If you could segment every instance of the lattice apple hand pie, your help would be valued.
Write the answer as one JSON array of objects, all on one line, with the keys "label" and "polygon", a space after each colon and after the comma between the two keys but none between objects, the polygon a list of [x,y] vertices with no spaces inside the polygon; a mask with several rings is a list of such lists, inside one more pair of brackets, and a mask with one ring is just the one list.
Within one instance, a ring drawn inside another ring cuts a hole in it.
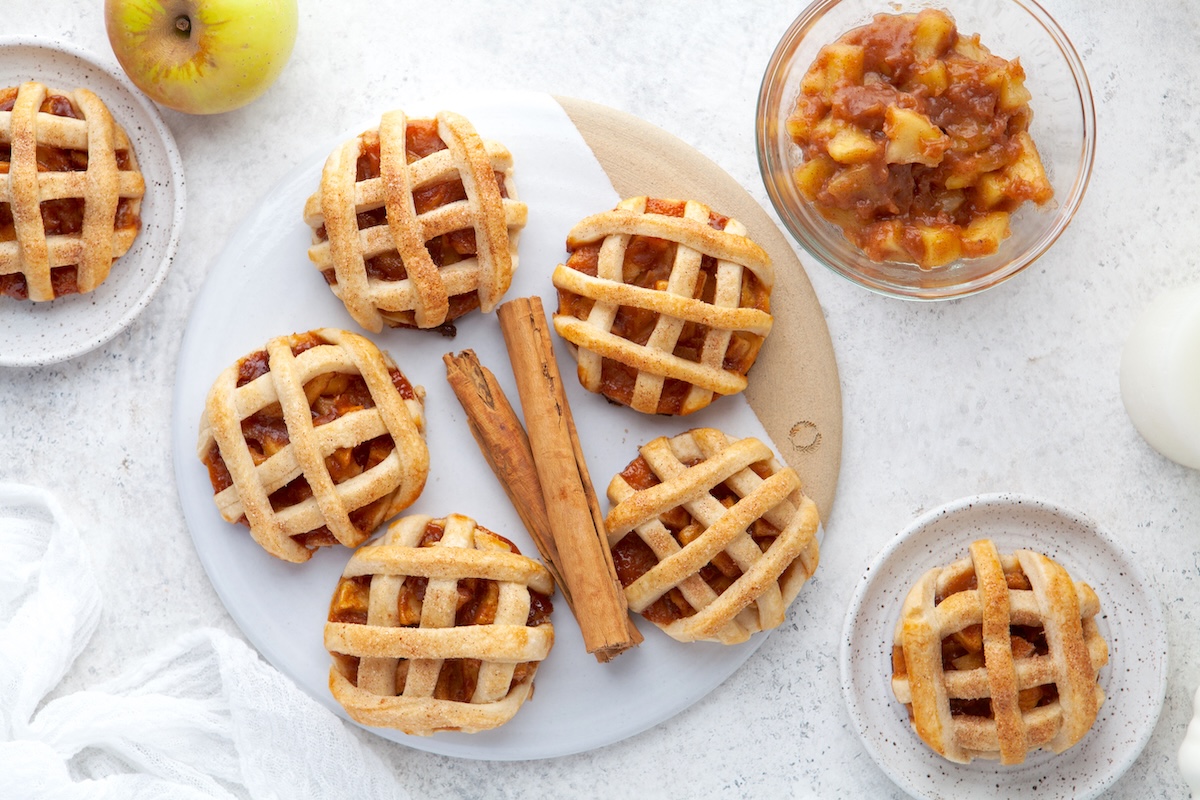
[{"label": "lattice apple hand pie", "polygon": [[679,641],[711,640],[731,645],[746,640],[752,633],[776,627],[784,620],[787,608],[818,565],[818,514],[815,504],[803,494],[795,470],[781,466],[769,448],[755,438],[735,440],[714,429],[699,428],[668,439],[662,436],[643,446],[637,459],[611,481],[606,494],[614,505],[605,521],[618,579],[624,587],[629,606]]},{"label": "lattice apple hand pie", "polygon": [[371,332],[379,332],[383,325],[436,329],[453,336],[452,321],[476,308],[489,313],[508,289],[517,263],[517,239],[526,219],[527,207],[516,199],[511,153],[498,143],[481,139],[467,118],[445,110],[432,119],[408,119],[401,110],[384,113],[380,125],[335,149],[325,164],[318,189],[307,201],[303,216],[314,232],[309,256],[356,322]]},{"label": "lattice apple hand pie", "polygon": [[969,558],[926,572],[911,589],[904,603],[894,639],[892,688],[898,700],[907,706],[914,729],[926,744],[949,760],[967,764],[978,756],[1016,765],[1040,747],[1059,753],[1076,744],[1093,725],[1105,694],[1097,684],[1098,671],[1108,660],[1107,645],[1098,632],[1095,617],[1100,611],[1097,596],[1087,584],[1074,581],[1060,565],[1043,555],[1023,549],[1002,557],[989,539],[972,543]]},{"label": "lattice apple hand pie", "polygon": [[129,250],[140,228],[140,209],[145,187],[129,138],[97,96],[83,87],[69,92],[50,89],[37,82],[0,89],[0,295],[45,302],[64,295],[94,291],[108,276],[114,260]]},{"label": "lattice apple hand pie", "polygon": [[429,465],[424,432],[423,388],[412,386],[390,358],[362,336],[335,329],[324,329],[272,339],[264,349],[246,356],[218,376],[208,396],[200,425],[198,454],[208,468],[218,509],[226,521],[247,523],[254,540],[275,557],[294,562],[307,561],[317,547],[338,544],[354,547],[362,543],[379,525],[413,503],[424,487]]},{"label": "lattice apple hand pie", "polygon": [[360,547],[352,556],[334,593],[323,639],[334,660],[330,673],[330,691],[352,718],[362,724],[399,729],[409,734],[428,735],[440,730],[458,730],[471,733],[494,728],[508,721],[532,694],[535,672],[553,644],[552,606],[553,580],[543,565],[520,554],[514,544],[459,514],[439,519],[418,515],[398,519],[378,542]]},{"label": "lattice apple hand pie", "polygon": [[577,357],[579,379],[585,388],[644,413],[687,414],[709,405],[715,395],[737,394],[747,386],[747,375],[772,324],[769,299],[774,277],[767,253],[747,237],[745,227],[698,202],[636,198],[624,200],[615,209],[585,218],[570,231],[567,241],[569,259],[552,273],[560,304],[553,323]]}]

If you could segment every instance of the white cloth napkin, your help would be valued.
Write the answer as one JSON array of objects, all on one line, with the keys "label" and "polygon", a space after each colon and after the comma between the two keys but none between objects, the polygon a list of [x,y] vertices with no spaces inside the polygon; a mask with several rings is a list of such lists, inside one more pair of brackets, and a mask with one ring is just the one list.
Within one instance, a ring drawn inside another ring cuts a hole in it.
[{"label": "white cloth napkin", "polygon": [[124,674],[88,689],[43,702],[90,640],[100,616],[101,595],[78,534],[52,495],[34,487],[0,483],[0,797],[12,800],[100,800],[191,800],[195,798],[408,798],[382,760],[361,745],[337,717],[304,693],[240,641],[212,628],[190,632],[133,665]]}]

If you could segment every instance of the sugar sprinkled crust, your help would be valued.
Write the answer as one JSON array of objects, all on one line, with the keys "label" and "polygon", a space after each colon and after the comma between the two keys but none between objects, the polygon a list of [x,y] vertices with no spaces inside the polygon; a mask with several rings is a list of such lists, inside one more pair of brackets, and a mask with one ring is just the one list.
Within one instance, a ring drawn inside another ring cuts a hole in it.
[{"label": "sugar sprinkled crust", "polygon": [[571,346],[577,358],[579,379],[586,388],[644,413],[687,414],[708,406],[717,395],[736,394],[747,386],[747,374],[772,323],[769,298],[774,279],[768,254],[747,237],[745,227],[696,201],[668,201],[639,197],[622,200],[617,208],[585,218],[572,229],[566,242],[572,257],[553,271],[552,280],[559,293],[559,311],[553,316],[556,330]]},{"label": "sugar sprinkled crust", "polygon": [[509,288],[517,262],[517,239],[527,215],[526,205],[517,199],[511,154],[502,144],[482,139],[466,117],[444,110],[431,119],[411,119],[398,110],[385,113],[379,126],[339,146],[325,162],[318,190],[305,202],[304,219],[314,231],[308,255],[357,323],[376,333],[385,325],[447,330],[446,325],[474,308],[490,312]]},{"label": "sugar sprinkled crust", "polygon": [[661,436],[640,448],[640,457],[610,483],[607,496],[614,506],[606,518],[608,540],[631,611],[643,614],[673,638],[683,641],[704,640],[732,644],[747,640],[753,633],[778,626],[785,618],[787,608],[816,569],[819,556],[817,537],[819,520],[815,504],[803,494],[796,471],[780,465],[769,448],[755,438],[733,439],[714,429],[701,427],[669,439]]},{"label": "sugar sprinkled crust", "polygon": [[130,249],[140,229],[140,204],[146,187],[128,138],[99,97],[83,88],[63,92],[34,81],[0,91],[0,132],[0,162],[7,162],[0,180],[0,295],[46,302],[64,294],[91,292],[108,277],[114,261]]},{"label": "sugar sprinkled crust", "polygon": [[338,543],[353,547],[363,542],[378,525],[410,505],[422,491],[430,464],[424,437],[423,389],[411,386],[390,358],[364,337],[329,327],[304,334],[273,338],[263,351],[247,356],[220,373],[209,393],[200,425],[198,455],[209,468],[218,509],[228,522],[245,521],[255,541],[275,557],[294,562],[307,561],[316,547]]},{"label": "sugar sprinkled crust", "polygon": [[1108,649],[1095,624],[1100,602],[1089,585],[1076,581],[1058,564],[1044,555],[1024,549],[1003,557],[989,539],[972,543],[969,558],[924,573],[907,595],[897,624],[893,654],[893,690],[897,699],[908,707],[914,730],[931,748],[951,761],[967,763],[976,758],[998,759],[1005,764],[1020,763],[1033,751],[1043,747],[1058,753],[1076,744],[1092,726],[1105,696],[1096,676],[1108,659]]},{"label": "sugar sprinkled crust", "polygon": [[335,660],[330,672],[330,692],[355,720],[363,724],[398,729],[413,735],[429,735],[443,729],[471,733],[494,728],[508,721],[531,695],[536,668],[553,646],[554,630],[549,618],[553,579],[541,564],[520,554],[513,544],[459,514],[436,520],[415,514],[397,521],[379,541],[359,548],[347,564],[331,604],[323,641]]}]

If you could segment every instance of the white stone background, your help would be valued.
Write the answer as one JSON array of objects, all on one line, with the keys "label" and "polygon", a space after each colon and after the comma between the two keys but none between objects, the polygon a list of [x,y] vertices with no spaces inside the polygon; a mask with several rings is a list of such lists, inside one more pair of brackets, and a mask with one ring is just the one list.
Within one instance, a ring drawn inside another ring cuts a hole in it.
[{"label": "white stone background", "polygon": [[[1117,386],[1120,352],[1136,314],[1163,290],[1197,281],[1200,204],[1195,50],[1200,12],[1186,0],[1121,5],[1044,0],[1077,45],[1094,88],[1099,135],[1095,172],[1081,211],[1051,252],[1014,280],[976,297],[929,306],[882,298],[845,282],[800,253],[827,319],[841,375],[845,429],[839,488],[822,554],[822,572],[852,575],[917,514],[962,496],[999,490],[1031,494],[1085,513],[1117,536],[1144,564],[1166,610],[1171,666],[1165,709],[1147,749],[1108,795],[1114,798],[1186,797],[1175,761],[1200,675],[1196,603],[1200,596],[1200,473],[1173,464],[1145,445],[1125,415]],[[753,125],[758,84],[772,49],[802,3],[633,2],[513,4],[462,0],[429,3],[301,0],[300,33],[291,63],[273,89],[249,107],[213,118],[162,113],[182,152],[187,176],[187,217],[178,257],[155,300],[125,332],[91,354],[44,368],[0,369],[0,477],[54,488],[85,531],[106,600],[99,631],[60,689],[69,692],[115,674],[131,653],[149,650],[198,625],[238,633],[198,563],[178,504],[168,448],[176,355],[193,300],[223,242],[262,195],[310,150],[406,91],[432,97],[440,86],[524,89],[580,97],[632,113],[683,139],[716,161],[770,210],[756,164]],[[903,797],[871,760],[848,722],[838,682],[838,639],[854,582],[822,580],[820,571],[782,626],[737,673],[692,708],[636,737],[587,754],[526,763],[482,763],[430,755],[359,732],[360,739],[394,766],[399,784],[422,798],[588,796],[601,787],[648,796]],[[3,33],[61,37],[114,66],[98,0],[5,0]]]}]

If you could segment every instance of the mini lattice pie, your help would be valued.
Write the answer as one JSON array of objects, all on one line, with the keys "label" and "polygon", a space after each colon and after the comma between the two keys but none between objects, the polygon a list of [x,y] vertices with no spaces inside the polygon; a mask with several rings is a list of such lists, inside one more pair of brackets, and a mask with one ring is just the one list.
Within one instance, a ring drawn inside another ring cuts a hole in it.
[{"label": "mini lattice pie", "polygon": [[555,330],[569,343],[577,359],[579,380],[587,389],[646,413],[687,414],[709,405],[715,395],[735,394],[747,386],[747,375],[772,324],[769,299],[774,277],[767,253],[747,237],[744,226],[697,202],[637,198],[623,200],[615,209],[583,219],[568,233],[568,262],[555,268],[552,280],[558,291],[559,307],[554,317]]},{"label": "mini lattice pie", "polygon": [[129,251],[140,227],[140,208],[145,186],[129,138],[97,96],[83,87],[69,92],[50,89],[37,82],[30,82],[0,90],[0,295],[45,302],[64,295],[94,291],[108,276],[114,260]]},{"label": "mini lattice pie", "polygon": [[315,230],[309,256],[359,325],[378,333],[383,325],[439,329],[453,335],[452,321],[475,308],[490,312],[510,285],[517,262],[517,239],[526,219],[526,205],[517,200],[510,152],[497,142],[482,140],[466,117],[443,110],[433,119],[408,119],[401,110],[384,113],[380,125],[335,149],[325,164],[318,191],[309,198],[304,209],[305,222]]},{"label": "mini lattice pie", "polygon": [[818,514],[815,504],[803,494],[796,471],[781,466],[767,446],[753,438],[735,440],[716,430],[701,427],[669,439],[660,437],[640,448],[640,456],[611,481],[606,494],[614,506],[605,519],[609,543],[620,583],[624,586],[629,607],[680,641],[712,640],[731,645],[746,640],[751,634],[780,625],[787,608],[818,566]]},{"label": "mini lattice pie", "polygon": [[424,437],[423,388],[412,386],[391,359],[363,337],[336,329],[324,329],[272,339],[264,349],[246,356],[220,374],[209,393],[200,425],[198,455],[208,468],[218,509],[226,521],[248,524],[253,539],[272,555],[291,562],[307,561],[316,548],[340,543],[351,548],[361,544],[379,525],[413,503],[424,487],[429,461]]},{"label": "mini lattice pie", "polygon": [[1105,694],[1097,684],[1097,672],[1108,661],[1108,650],[1094,620],[1099,611],[1098,597],[1087,584],[1074,581],[1060,565],[1043,555],[1023,549],[1002,557],[989,539],[972,543],[969,558],[925,573],[907,594],[895,634],[892,686],[897,699],[906,705],[915,731],[934,750],[949,760],[966,763],[976,758],[998,759],[1004,764],[1021,763],[1030,752],[1044,747],[1058,753],[1076,744],[1093,725]]},{"label": "mini lattice pie", "polygon": [[506,723],[531,695],[537,666],[550,651],[555,636],[550,617],[553,580],[543,565],[520,554],[514,544],[461,515],[451,515],[443,520],[414,515],[394,522],[381,540],[360,548],[351,558],[334,593],[324,637],[334,661],[330,673],[330,692],[354,720],[367,725],[394,728],[417,736],[447,729],[473,733]]}]

